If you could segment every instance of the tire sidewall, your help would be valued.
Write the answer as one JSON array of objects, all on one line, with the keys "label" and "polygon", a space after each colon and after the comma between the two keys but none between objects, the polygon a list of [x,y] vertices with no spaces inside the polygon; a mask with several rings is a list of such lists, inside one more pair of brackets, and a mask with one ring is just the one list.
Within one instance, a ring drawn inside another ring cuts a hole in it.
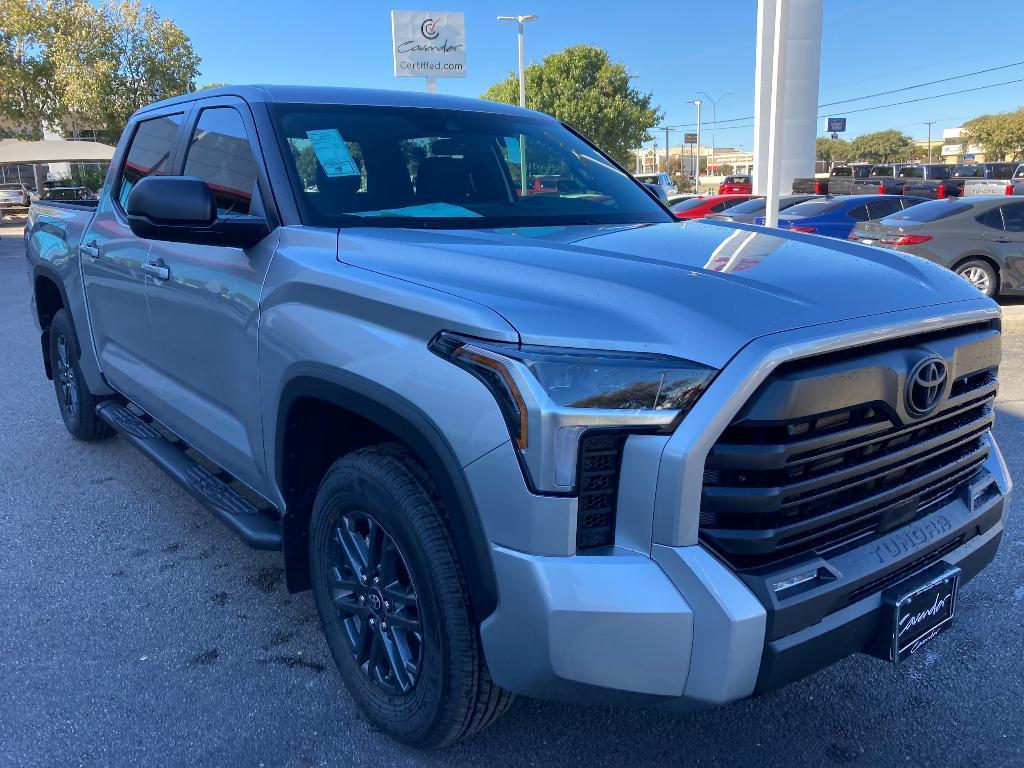
[{"label": "tire sidewall", "polygon": [[[417,535],[410,500],[396,497],[382,487],[377,479],[351,466],[341,466],[329,473],[316,497],[310,529],[310,563],[314,596],[331,652],[346,686],[374,724],[401,741],[417,743],[439,728],[446,696],[451,684],[451,649],[444,629],[452,618],[444,605],[444,601],[431,575],[433,566]],[[423,651],[420,672],[411,693],[398,696],[389,694],[370,681],[356,665],[351,646],[342,629],[330,597],[326,554],[336,525],[345,511],[359,511],[371,514],[396,544],[409,570],[416,592],[423,637]]]},{"label": "tire sidewall", "polygon": [[[87,392],[84,388],[83,379],[78,360],[79,352],[75,334],[68,319],[66,310],[58,310],[50,325],[48,343],[51,371],[53,375],[53,382],[59,410],[68,431],[73,435],[78,435],[82,428],[82,418],[83,408],[87,406]],[[78,398],[78,414],[71,414],[66,408],[58,376],[58,340],[62,335],[66,341],[69,363],[74,372]]]}]

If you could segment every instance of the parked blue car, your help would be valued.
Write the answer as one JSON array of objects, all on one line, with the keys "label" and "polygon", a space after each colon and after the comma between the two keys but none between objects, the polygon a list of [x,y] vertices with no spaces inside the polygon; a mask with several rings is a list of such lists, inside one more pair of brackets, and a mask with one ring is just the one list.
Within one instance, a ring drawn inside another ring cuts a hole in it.
[{"label": "parked blue car", "polygon": [[[877,220],[928,200],[922,197],[898,195],[854,195],[814,200],[798,204],[787,209],[779,215],[779,227],[801,232],[812,233],[843,239],[847,238],[856,223]],[[755,220],[754,224],[764,224],[764,216]]]}]

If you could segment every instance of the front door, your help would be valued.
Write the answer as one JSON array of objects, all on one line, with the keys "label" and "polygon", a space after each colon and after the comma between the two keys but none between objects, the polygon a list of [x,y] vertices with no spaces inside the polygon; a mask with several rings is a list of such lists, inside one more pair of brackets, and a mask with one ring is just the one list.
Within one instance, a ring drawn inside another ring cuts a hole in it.
[{"label": "front door", "polygon": [[992,233],[994,248],[1004,287],[1012,289],[1019,289],[1024,286],[1024,201],[1008,203],[1001,206],[1004,228],[1003,233]]},{"label": "front door", "polygon": [[129,228],[123,207],[135,182],[147,175],[172,173],[180,131],[185,122],[186,111],[159,115],[136,123],[126,147],[121,148],[115,162],[121,167],[117,177],[110,182],[109,193],[103,195],[95,217],[81,238],[81,265],[93,339],[102,370],[110,385],[148,410],[156,404],[160,387],[160,374],[153,369],[151,355],[153,341],[146,292],[146,278],[143,270],[151,245],[150,241],[137,238]]},{"label": "front door", "polygon": [[[154,241],[148,261],[167,270],[165,279],[147,276],[155,358],[162,374],[161,402],[150,413],[190,444],[256,490],[266,489],[265,478],[255,469],[264,467],[259,403],[257,341],[261,288],[278,239],[275,232],[251,249]],[[197,177],[208,184],[216,196],[219,217],[267,213],[263,202],[271,199],[252,139],[255,134],[247,106],[237,99],[226,97],[207,102],[193,115],[182,175]]]}]

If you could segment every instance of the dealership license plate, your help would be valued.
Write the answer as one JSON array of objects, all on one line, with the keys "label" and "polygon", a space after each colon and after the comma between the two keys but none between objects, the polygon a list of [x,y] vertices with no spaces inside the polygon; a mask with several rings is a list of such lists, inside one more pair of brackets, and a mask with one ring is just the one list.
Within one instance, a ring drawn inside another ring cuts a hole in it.
[{"label": "dealership license plate", "polygon": [[954,615],[960,573],[960,569],[945,566],[940,572],[934,570],[896,586],[886,592],[885,601],[890,607],[892,620],[891,627],[890,659],[897,663],[913,654],[926,643],[951,625]]}]

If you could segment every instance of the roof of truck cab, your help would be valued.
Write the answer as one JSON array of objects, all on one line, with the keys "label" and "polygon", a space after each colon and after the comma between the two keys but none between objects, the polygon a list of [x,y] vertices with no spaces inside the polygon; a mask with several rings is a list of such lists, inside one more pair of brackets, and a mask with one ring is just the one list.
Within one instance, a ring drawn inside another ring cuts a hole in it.
[{"label": "roof of truck cab", "polygon": [[236,96],[248,102],[316,104],[334,104],[343,105],[413,107],[483,112],[554,119],[544,113],[492,101],[427,93],[418,91],[311,86],[265,85],[241,85],[208,89],[161,101],[142,108],[137,114],[176,104],[182,104],[222,96]]}]

